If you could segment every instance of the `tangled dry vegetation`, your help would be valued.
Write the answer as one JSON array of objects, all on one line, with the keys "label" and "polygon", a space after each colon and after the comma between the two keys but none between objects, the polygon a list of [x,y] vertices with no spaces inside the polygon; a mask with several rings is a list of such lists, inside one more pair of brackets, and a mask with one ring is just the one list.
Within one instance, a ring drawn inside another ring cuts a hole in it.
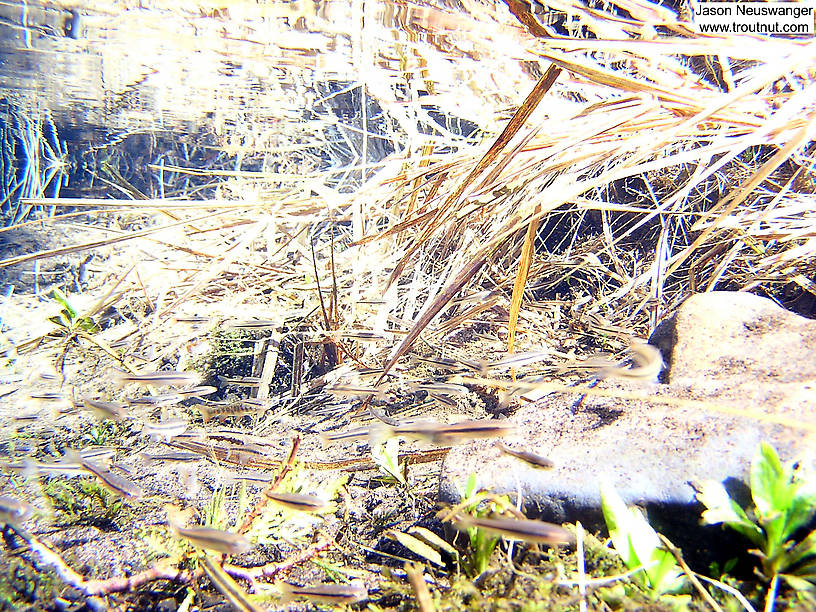
[{"label": "tangled dry vegetation", "polygon": [[[48,205],[80,207],[85,225],[63,246],[6,257],[0,265],[11,270],[93,249],[97,254],[87,290],[39,302],[22,294],[4,303],[5,412],[3,492],[28,501],[34,513],[25,523],[10,520],[5,532],[5,606],[170,609],[229,601],[236,609],[280,605],[281,581],[318,584],[328,578],[353,585],[328,602],[353,601],[366,585],[370,609],[424,609],[541,609],[638,605],[636,594],[599,597],[587,584],[625,581],[623,566],[591,537],[580,559],[571,548],[524,554],[518,576],[495,554],[491,570],[474,582],[450,559],[437,568],[421,554],[427,574],[403,565],[407,529],[434,523],[435,472],[445,447],[405,449],[399,467],[384,446],[375,458],[363,442],[323,445],[317,436],[387,420],[484,418],[511,411],[519,399],[500,394],[510,377],[464,390],[435,386],[457,369],[499,362],[510,351],[537,351],[537,363],[516,368],[513,376],[570,376],[578,359],[600,349],[618,355],[631,337],[643,338],[691,292],[724,289],[760,292],[812,315],[814,284],[814,130],[816,114],[816,45],[808,40],[724,38],[696,35],[686,17],[644,0],[617,2],[604,9],[568,2],[552,8],[577,35],[568,37],[536,20],[525,3],[508,0],[508,7],[467,3],[467,17],[442,8],[424,9],[441,18],[512,29],[532,73],[527,98],[509,114],[496,104],[476,143],[444,132],[420,133],[405,120],[392,132],[394,154],[370,164],[366,152],[343,171],[364,177],[357,189],[339,188],[319,170],[320,160],[272,146],[261,152],[279,171],[225,175],[217,199],[52,201]],[[55,477],[44,466],[60,458],[84,474],[93,449],[110,447],[112,467],[101,470],[138,486],[120,499],[99,485],[117,490],[116,480]],[[127,378],[127,373],[197,370],[216,393],[201,399]],[[205,525],[243,535],[248,546],[203,545],[169,525]],[[262,491],[312,494],[335,505],[307,513],[271,503]],[[417,42],[404,56],[406,73],[427,71],[426,47]],[[58,214],[39,223],[63,232],[69,220]],[[585,561],[590,582],[574,578]]]}]

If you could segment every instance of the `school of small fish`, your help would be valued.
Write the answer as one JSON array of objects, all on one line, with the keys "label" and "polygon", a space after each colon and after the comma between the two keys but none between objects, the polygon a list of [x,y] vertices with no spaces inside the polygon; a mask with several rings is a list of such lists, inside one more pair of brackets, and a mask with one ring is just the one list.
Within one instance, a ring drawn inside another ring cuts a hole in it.
[{"label": "school of small fish", "polygon": [[[31,399],[46,404],[61,404],[87,413],[97,419],[120,422],[137,421],[144,435],[168,445],[174,442],[193,451],[172,450],[139,453],[146,462],[187,463],[208,459],[243,464],[270,461],[267,449],[240,436],[231,442],[229,433],[217,433],[218,446],[200,437],[201,429],[189,434],[190,420],[169,416],[169,412],[190,399],[197,400],[188,406],[198,411],[205,426],[212,421],[274,413],[284,400],[246,398],[225,402],[205,399],[218,391],[218,387],[201,385],[202,376],[192,371],[151,371],[142,373],[116,372],[113,378],[119,388],[137,384],[149,393],[126,396],[124,403],[86,396],[76,400],[61,391],[32,392]],[[320,436],[328,443],[367,438],[372,446],[395,436],[435,445],[449,445],[475,439],[497,438],[494,445],[500,452],[534,469],[553,469],[554,463],[544,456],[501,440],[517,433],[516,425],[504,419],[469,419],[448,423],[429,420],[401,421],[393,425],[382,423],[351,429],[325,432]],[[95,478],[102,487],[129,501],[147,495],[140,485],[118,472],[115,448],[90,447],[78,452],[69,450],[56,461],[37,461],[29,456],[0,463],[0,469],[29,477],[54,476]],[[237,609],[253,612],[261,609],[210,553],[237,555],[251,550],[252,542],[240,531],[183,525],[169,519],[170,530],[200,553],[201,566],[215,588]],[[520,518],[481,518],[459,513],[449,517],[458,530],[477,528],[509,539],[549,545],[569,544],[574,540],[570,533],[558,525]],[[275,583],[283,603],[300,599],[322,604],[345,605],[368,600],[369,592],[361,583],[299,585],[279,581]],[[551,351],[514,354],[492,362],[417,356],[416,360],[450,372],[475,372],[485,375],[492,371],[505,371],[552,358]],[[382,373],[380,369],[361,370],[347,382],[325,376],[323,392],[335,397],[363,401],[386,398],[394,390],[385,383],[374,386],[367,382]],[[601,375],[653,380],[664,366],[659,351],[647,344],[632,343],[630,347],[631,365],[602,367]],[[407,383],[407,390],[452,410],[472,391],[466,384],[444,380],[415,380]],[[317,495],[279,491],[272,485],[263,490],[266,501],[291,511],[316,514],[335,512],[332,502]],[[0,495],[0,522],[15,525],[28,518],[35,512],[32,506],[9,495]],[[330,338],[366,342],[383,340],[385,335],[365,330],[351,330],[332,334]],[[260,377],[217,377],[221,385],[258,387]],[[264,329],[279,323],[259,320],[231,323],[232,328]],[[235,473],[230,478],[268,483],[271,476]],[[140,416],[146,410],[161,411],[161,416],[149,418]],[[186,322],[207,322],[194,317]],[[159,393],[155,390],[172,387]]]}]

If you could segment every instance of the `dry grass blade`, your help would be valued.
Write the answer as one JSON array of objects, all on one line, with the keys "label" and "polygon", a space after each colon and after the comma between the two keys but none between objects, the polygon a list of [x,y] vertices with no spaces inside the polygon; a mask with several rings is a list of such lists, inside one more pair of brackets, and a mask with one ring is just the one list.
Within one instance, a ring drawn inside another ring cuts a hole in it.
[{"label": "dry grass blade", "polygon": [[491,243],[478,252],[471,262],[465,266],[443,290],[439,293],[425,310],[419,319],[402,341],[393,355],[384,367],[382,373],[376,382],[375,387],[384,381],[388,373],[402,356],[409,350],[420,334],[440,311],[446,306],[468,281],[472,279],[480,270],[496,247],[495,243]]},{"label": "dry grass blade", "polygon": [[529,223],[523,246],[513,291],[509,316],[508,333],[508,353],[514,352],[515,338],[515,334],[524,291],[533,257],[536,236],[538,225],[538,218],[533,218]]},{"label": "dry grass blade", "polygon": [[422,568],[416,564],[412,563],[406,563],[404,567],[407,577],[415,594],[417,605],[420,612],[435,612],[435,607],[429,590],[425,582],[424,574]]},{"label": "dry grass blade", "polygon": [[410,257],[424,244],[437,229],[449,211],[459,199],[471,183],[488,167],[496,160],[501,152],[509,143],[528,119],[543,97],[552,86],[560,73],[561,69],[553,65],[542,76],[499,136],[469,174],[447,198],[420,236],[406,252],[392,273],[388,284],[393,283],[401,274]]},{"label": "dry grass blade", "polygon": [[[722,221],[732,214],[752,191],[768,178],[768,176],[788,160],[792,152],[799,148],[809,140],[809,136],[812,126],[808,125],[798,131],[792,139],[757,170],[748,182],[738,187],[722,202],[717,207],[723,209],[717,217],[717,221]],[[720,226],[717,222],[704,229],[701,233],[683,253],[672,264],[668,270],[668,274],[674,273],[687,257],[703,244]]]},{"label": "dry grass blade", "polygon": [[223,215],[224,210],[211,213],[180,221],[129,233],[117,237],[91,241],[76,245],[45,250],[7,258],[0,261],[0,268],[7,267],[31,261],[69,254],[127,241],[146,236],[171,228],[187,225],[193,222]]},{"label": "dry grass blade", "polygon": [[440,553],[429,545],[417,538],[409,534],[393,530],[386,533],[387,536],[397,541],[410,551],[419,556],[441,567],[445,567]]}]

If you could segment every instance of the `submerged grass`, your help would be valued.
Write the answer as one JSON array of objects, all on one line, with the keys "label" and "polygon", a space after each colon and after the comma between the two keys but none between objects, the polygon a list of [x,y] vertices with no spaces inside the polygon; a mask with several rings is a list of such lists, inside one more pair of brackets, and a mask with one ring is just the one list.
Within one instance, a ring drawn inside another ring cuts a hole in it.
[{"label": "submerged grass", "polygon": [[[60,304],[36,304],[19,295],[4,302],[2,340],[11,376],[24,373],[35,384],[120,402],[131,390],[115,388],[107,376],[114,367],[142,372],[199,369],[210,379],[253,376],[277,395],[233,389],[237,400],[267,402],[257,414],[223,428],[208,422],[162,444],[129,427],[113,428],[67,409],[23,425],[9,450],[15,457],[51,455],[52,421],[71,446],[121,445],[122,460],[149,492],[149,501],[114,500],[92,480],[50,481],[42,490],[57,514],[4,532],[9,550],[22,550],[21,538],[41,567],[51,567],[83,596],[143,603],[143,587],[161,579],[209,598],[197,554],[173,537],[158,506],[165,502],[192,507],[199,523],[246,534],[255,546],[218,564],[208,556],[208,578],[239,607],[252,586],[251,603],[277,600],[276,579],[306,586],[345,576],[366,580],[372,609],[412,609],[415,590],[400,574],[405,558],[383,541],[432,516],[436,493],[427,466],[399,464],[393,453],[378,460],[402,485],[363,476],[369,450],[347,445],[320,447],[315,434],[374,417],[418,418],[438,411],[484,418],[488,409],[511,410],[514,397],[499,394],[488,369],[512,351],[557,347],[551,356],[510,372],[558,372],[599,347],[620,355],[633,337],[644,337],[690,293],[722,288],[758,292],[814,315],[814,206],[815,49],[813,41],[699,36],[686,18],[658,4],[635,0],[625,8],[570,3],[549,8],[554,21],[545,24],[517,1],[505,7],[466,1],[457,13],[440,6],[394,8],[397,30],[357,15],[366,28],[351,28],[350,70],[312,75],[328,83],[309,124],[270,135],[249,115],[222,139],[224,152],[263,156],[263,169],[222,172],[218,199],[92,200],[28,199],[22,205],[58,207],[47,223],[56,230],[75,218],[67,206],[97,211],[66,243],[2,257],[0,268],[18,267],[93,249],[106,259],[93,272],[88,292],[71,294],[72,310],[94,318],[94,330],[74,329],[75,315],[62,325],[85,350],[66,352],[48,317],[60,317]],[[583,555],[570,546],[538,552],[471,538],[473,579],[435,562],[425,567],[431,604],[438,610],[670,609],[680,602],[660,599],[630,576],[603,540],[582,536]],[[102,520],[117,523],[130,518],[150,550],[143,559],[112,558],[110,576],[127,572],[128,579],[85,577],[44,542],[49,529]],[[20,557],[3,560],[2,598],[21,606],[43,601],[52,586],[47,572],[26,573]],[[436,371],[464,375],[468,397],[433,397],[415,383],[426,376],[408,357],[434,358]],[[337,512],[313,515],[265,504],[267,488],[334,499]],[[172,406],[128,406],[126,420],[136,423],[188,418],[196,398]],[[285,55],[284,42],[257,34],[244,59]],[[300,16],[318,40],[339,40],[329,15]],[[360,108],[379,107],[354,119],[323,106],[345,95]],[[283,64],[293,82],[317,69],[306,53]],[[478,127],[467,137],[430,117],[433,113],[469,119]],[[336,398],[325,387],[378,388],[378,397]],[[725,578],[757,605],[762,599],[754,583]],[[227,320],[272,327],[273,333],[215,327]],[[63,355],[66,367],[50,378],[35,374]],[[778,605],[795,605],[806,596],[791,590],[779,593]],[[711,594],[725,609],[736,609],[733,596],[715,588]],[[164,219],[144,228],[128,224],[158,210]],[[186,5],[169,8],[166,17],[197,18]],[[15,416],[21,407],[13,391],[5,401]],[[262,480],[260,484],[231,485],[237,476]],[[693,591],[688,609],[708,609]],[[147,448],[163,460],[144,461],[139,452]],[[230,11],[259,11],[239,1]],[[692,402],[698,409],[716,411],[714,403]],[[287,44],[304,40],[298,25]],[[329,476],[314,465],[342,470]]]}]

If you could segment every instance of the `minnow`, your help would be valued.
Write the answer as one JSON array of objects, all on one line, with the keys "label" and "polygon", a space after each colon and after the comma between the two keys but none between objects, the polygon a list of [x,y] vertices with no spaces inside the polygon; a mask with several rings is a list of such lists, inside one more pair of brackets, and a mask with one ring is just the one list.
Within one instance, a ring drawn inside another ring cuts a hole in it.
[{"label": "minnow", "polygon": [[276,585],[281,592],[281,603],[285,604],[295,599],[305,599],[315,602],[331,604],[349,604],[361,602],[368,599],[368,591],[364,586],[351,584],[344,585],[338,584],[325,584],[306,586],[298,586],[279,581]]},{"label": "minnow", "polygon": [[383,428],[377,428],[363,427],[342,432],[328,433],[321,433],[320,435],[323,440],[327,442],[331,442],[343,440],[350,440],[368,437],[371,435],[373,430],[380,430]]},{"label": "minnow", "polygon": [[466,366],[457,360],[449,358],[433,358],[414,356],[413,359],[420,362],[426,363],[441,368],[451,370],[459,370]]},{"label": "minnow", "polygon": [[381,333],[368,330],[348,330],[344,331],[340,331],[330,332],[326,335],[333,338],[341,338],[359,341],[378,341],[387,339],[385,335]]},{"label": "minnow", "polygon": [[200,453],[186,452],[180,452],[169,452],[160,454],[142,453],[142,456],[151,461],[182,462],[197,461],[205,458]]},{"label": "minnow", "polygon": [[107,419],[119,421],[125,418],[126,414],[124,404],[109,402],[82,397],[82,405],[87,409],[94,413],[95,416],[100,419]]},{"label": "minnow", "polygon": [[159,422],[153,422],[145,421],[143,424],[143,433],[161,438],[166,442],[173,438],[182,434],[186,431],[189,425],[187,421],[182,419],[171,419]]},{"label": "minnow", "polygon": [[465,439],[499,437],[512,434],[516,429],[514,424],[504,421],[498,421],[490,419],[464,421],[450,425],[431,421],[420,421],[408,424],[386,427],[390,434],[427,440],[437,444],[448,444]]},{"label": "minnow", "polygon": [[225,377],[218,374],[217,379],[223,385],[230,384],[232,385],[254,387],[260,385],[262,379],[259,377]]},{"label": "minnow", "polygon": [[225,323],[225,326],[240,329],[259,329],[276,328],[280,326],[280,322],[271,320],[249,320],[245,321],[232,321]]},{"label": "minnow", "polygon": [[91,446],[79,451],[79,455],[80,459],[86,459],[101,460],[103,461],[111,459],[117,452],[117,448],[108,446]]},{"label": "minnow", "polygon": [[211,317],[201,316],[177,316],[173,318],[176,322],[183,323],[201,324],[205,323],[209,323],[212,319]]},{"label": "minnow", "polygon": [[181,402],[186,399],[209,395],[218,391],[217,387],[211,386],[199,386],[190,389],[180,390],[170,393],[150,396],[152,395],[136,397],[126,397],[127,403],[136,404],[157,406],[170,405]]},{"label": "minnow", "polygon": [[248,551],[251,547],[249,541],[242,535],[207,527],[192,527],[186,528],[174,525],[170,525],[178,535],[192,543],[196,547],[215,551],[227,554],[238,554]]},{"label": "minnow", "polygon": [[662,357],[661,351],[655,346],[641,342],[631,342],[629,349],[629,354],[632,365],[629,367],[624,367],[618,366],[604,369],[601,374],[609,377],[643,380],[656,380],[665,366]]},{"label": "minnow", "polygon": [[501,442],[499,440],[493,444],[500,450],[506,454],[516,458],[537,468],[546,469],[554,468],[554,464],[549,459],[529,451],[517,450],[510,448]]},{"label": "minnow", "polygon": [[56,475],[68,477],[78,476],[87,474],[87,470],[83,467],[79,461],[62,461],[54,463],[41,463],[25,457],[22,461],[14,463],[0,463],[0,469],[4,469],[12,471],[20,472],[27,476],[46,475]]},{"label": "minnow", "polygon": [[273,491],[265,491],[266,497],[278,504],[287,508],[307,512],[323,512],[330,508],[330,504],[325,500],[315,496],[302,494],[277,492]]},{"label": "minnow", "polygon": [[115,376],[116,382],[120,385],[127,383],[138,383],[146,385],[161,386],[182,386],[199,383],[201,379],[201,375],[196,372],[180,371],[155,371],[138,374],[134,374],[123,372],[118,372]]},{"label": "minnow", "polygon": [[433,392],[429,392],[429,397],[434,400],[440,404],[452,409],[458,408],[458,405],[455,400],[448,396],[443,394]]},{"label": "minnow", "polygon": [[193,407],[201,413],[204,423],[214,418],[219,419],[244,416],[261,412],[270,407],[269,404],[265,407],[244,400],[239,403],[223,405],[211,405],[199,404]]},{"label": "minnow", "polygon": [[508,356],[495,362],[487,364],[487,369],[493,370],[494,369],[502,370],[510,368],[520,367],[548,359],[552,358],[552,353],[548,351],[538,351],[534,352],[525,352],[508,355]]},{"label": "minnow", "polygon": [[24,520],[31,515],[33,508],[28,504],[11,496],[0,495],[0,522],[12,524],[17,524],[18,521]]},{"label": "minnow", "polygon": [[240,612],[261,612],[264,610],[250,601],[247,593],[236,583],[234,579],[225,572],[222,567],[209,556],[204,555],[201,561],[204,570],[217,590],[226,597],[229,602],[234,608]]},{"label": "minnow", "polygon": [[453,522],[455,527],[462,530],[473,527],[502,536],[504,538],[551,545],[571,543],[574,539],[569,532],[560,526],[542,521],[523,519],[506,519],[502,518],[496,519],[480,518],[464,515],[457,515]]},{"label": "minnow", "polygon": [[117,494],[127,497],[137,498],[143,495],[142,489],[137,485],[131,481],[108,470],[98,464],[86,459],[81,459],[81,465],[99,479],[106,488]]},{"label": "minnow", "polygon": [[470,390],[465,386],[460,384],[440,382],[433,382],[429,381],[425,382],[412,383],[409,385],[413,391],[425,391],[451,395],[467,395]]},{"label": "minnow", "polygon": [[177,404],[184,400],[183,396],[177,393],[171,393],[152,396],[148,395],[139,397],[131,396],[125,398],[128,404],[133,405],[137,405],[159,407],[165,407]]},{"label": "minnow", "polygon": [[45,392],[34,392],[29,394],[30,399],[38,400],[44,402],[54,402],[67,400],[68,396],[64,393],[60,392],[47,391]]}]

